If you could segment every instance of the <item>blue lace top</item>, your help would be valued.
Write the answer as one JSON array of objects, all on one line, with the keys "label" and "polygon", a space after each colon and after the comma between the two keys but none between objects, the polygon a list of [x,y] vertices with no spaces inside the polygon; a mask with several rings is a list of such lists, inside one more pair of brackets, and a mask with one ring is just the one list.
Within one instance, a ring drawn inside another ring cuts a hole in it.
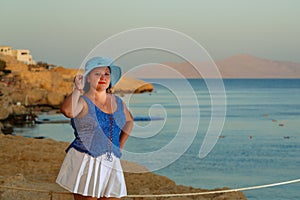
[{"label": "blue lace top", "polygon": [[67,152],[70,148],[74,148],[77,150],[88,154],[94,157],[100,156],[106,153],[113,153],[116,157],[121,158],[120,143],[120,134],[122,129],[125,124],[126,120],[123,104],[121,99],[116,95],[117,109],[114,113],[110,114],[104,112],[97,107],[87,96],[83,96],[88,106],[88,113],[84,117],[80,118],[71,118],[71,124],[74,130],[75,139],[67,149]]}]

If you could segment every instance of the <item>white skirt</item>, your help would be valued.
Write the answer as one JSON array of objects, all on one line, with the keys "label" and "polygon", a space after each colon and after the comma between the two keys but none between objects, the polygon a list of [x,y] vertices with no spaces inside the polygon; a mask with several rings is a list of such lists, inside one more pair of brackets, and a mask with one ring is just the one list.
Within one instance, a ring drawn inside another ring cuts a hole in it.
[{"label": "white skirt", "polygon": [[90,196],[99,198],[102,197],[115,197],[120,198],[127,195],[126,186],[120,159],[116,157],[112,154],[113,158],[111,162],[106,160],[106,155],[98,156],[100,157],[95,158],[87,154],[79,152],[72,147],[68,152],[65,158],[59,173],[56,181],[59,185],[73,193],[80,194],[84,196]]}]

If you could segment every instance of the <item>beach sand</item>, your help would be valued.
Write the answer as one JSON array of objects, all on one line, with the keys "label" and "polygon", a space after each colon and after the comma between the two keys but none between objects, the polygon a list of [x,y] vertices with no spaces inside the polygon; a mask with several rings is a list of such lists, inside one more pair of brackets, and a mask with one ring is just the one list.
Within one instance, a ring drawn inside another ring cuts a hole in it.
[{"label": "beach sand", "polygon": [[[1,165],[0,172],[0,200],[49,200],[49,199],[72,200],[73,196],[65,190],[55,183],[56,178],[62,163],[65,156],[65,148],[70,144],[63,142],[58,142],[51,139],[43,139],[25,138],[21,136],[4,135],[0,133],[0,161]],[[131,173],[125,172],[128,195],[144,194],[185,193],[207,191],[209,190],[198,189],[186,186],[178,185],[173,181],[166,177],[154,174],[150,172],[144,173]],[[231,192],[233,193],[214,194],[198,196],[157,198],[143,198],[148,200],[151,199],[182,199],[186,200],[195,199],[203,200],[206,199],[223,200],[228,199],[232,200],[239,199],[246,199],[242,192]],[[134,163],[126,161],[122,161],[123,168],[132,171],[145,171],[147,168]],[[141,198],[132,198],[126,197],[122,199],[143,199]],[[24,188],[21,190],[18,188]]]}]

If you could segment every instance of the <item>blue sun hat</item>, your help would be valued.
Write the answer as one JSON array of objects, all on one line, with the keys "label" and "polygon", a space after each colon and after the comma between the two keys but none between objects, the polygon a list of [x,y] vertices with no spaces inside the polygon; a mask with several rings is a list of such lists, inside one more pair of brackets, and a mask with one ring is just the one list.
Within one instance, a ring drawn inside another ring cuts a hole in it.
[{"label": "blue sun hat", "polygon": [[98,67],[110,67],[111,74],[110,77],[110,82],[111,86],[113,86],[119,81],[121,77],[122,71],[120,67],[113,64],[113,60],[111,58],[107,57],[94,57],[92,58],[86,62],[85,66],[85,70],[84,77],[86,78],[87,75],[94,69]]}]

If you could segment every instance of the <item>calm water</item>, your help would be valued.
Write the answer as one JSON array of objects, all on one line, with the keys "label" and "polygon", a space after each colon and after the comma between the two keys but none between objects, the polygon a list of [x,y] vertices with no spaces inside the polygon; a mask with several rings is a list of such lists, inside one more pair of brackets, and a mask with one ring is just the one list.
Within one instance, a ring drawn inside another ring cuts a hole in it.
[{"label": "calm water", "polygon": [[[151,95],[147,93],[130,96],[126,95],[123,98],[127,103],[134,116],[165,118],[164,120],[144,121],[137,121],[131,137],[126,144],[124,151],[124,158],[131,158],[128,154],[135,153],[140,163],[153,169],[157,166],[154,172],[171,178],[178,184],[210,189],[220,187],[239,188],[291,180],[300,178],[300,79],[270,79],[266,80],[258,79],[229,79],[224,81],[226,96],[226,114],[225,121],[220,137],[212,150],[206,157],[199,159],[199,153],[200,147],[204,140],[211,118],[216,117],[211,114],[213,110],[222,110],[222,93],[220,89],[215,87],[208,88],[203,80],[190,80],[187,85],[186,80],[147,80],[155,84],[155,90]],[[71,127],[67,124],[44,124],[29,128],[16,129],[16,133],[28,136],[46,136],[57,140],[70,142],[73,138]],[[252,190],[244,192],[248,199],[300,199],[300,183],[286,185],[263,189]],[[49,116],[45,115],[40,118],[62,119],[60,115]],[[215,94],[218,100],[211,103],[211,94]],[[165,147],[173,145],[172,151],[162,151]]]}]

